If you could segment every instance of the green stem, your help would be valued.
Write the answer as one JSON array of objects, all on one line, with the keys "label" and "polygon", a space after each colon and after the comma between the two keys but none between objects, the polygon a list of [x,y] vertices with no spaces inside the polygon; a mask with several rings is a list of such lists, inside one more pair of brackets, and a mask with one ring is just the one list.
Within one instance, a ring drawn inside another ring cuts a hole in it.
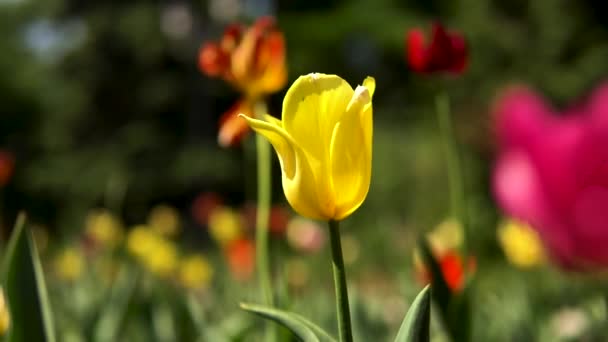
[{"label": "green stem", "polygon": [[460,162],[457,150],[457,146],[452,127],[449,99],[446,93],[440,93],[436,99],[436,106],[440,130],[443,142],[443,146],[447,169],[451,214],[458,222],[462,226],[465,237],[464,240],[465,248],[467,241],[466,216],[464,204],[464,187]]},{"label": "green stem", "polygon": [[[256,226],[256,258],[258,273],[258,278],[263,300],[266,305],[272,307],[273,305],[272,281],[269,262],[268,231],[271,201],[271,151],[269,142],[260,134],[256,134],[257,175],[257,203]],[[254,103],[254,117],[259,118],[268,113],[264,100],[259,100]],[[266,340],[271,341],[275,340],[275,328],[268,326],[266,332]]]},{"label": "green stem", "polygon": [[345,269],[343,259],[338,221],[330,220],[329,223],[330,237],[332,257],[332,264],[336,299],[337,315],[339,331],[339,337],[341,342],[353,342],[350,314]]}]

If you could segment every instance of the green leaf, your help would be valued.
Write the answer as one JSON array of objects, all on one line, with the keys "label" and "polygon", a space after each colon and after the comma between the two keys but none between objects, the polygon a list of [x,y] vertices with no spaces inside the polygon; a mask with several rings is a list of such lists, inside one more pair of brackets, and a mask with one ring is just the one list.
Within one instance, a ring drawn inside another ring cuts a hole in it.
[{"label": "green leaf", "polygon": [[120,330],[123,328],[127,319],[129,308],[137,291],[140,278],[140,273],[128,264],[123,264],[113,285],[103,310],[100,315],[95,327],[94,334],[94,341],[99,342],[114,341],[118,339]]},{"label": "green leaf", "polygon": [[23,342],[38,341],[55,342],[55,334],[52,316],[45,281],[36,246],[31,233],[25,229],[26,214],[21,213],[18,218],[9,243],[3,267],[4,284],[11,317],[11,324],[7,342]]},{"label": "green leaf", "polygon": [[428,342],[430,338],[430,312],[431,308],[430,301],[430,288],[428,284],[417,296],[411,305],[403,321],[396,338],[394,342]]},{"label": "green leaf", "polygon": [[425,238],[421,238],[419,244],[424,263],[431,274],[431,283],[433,291],[433,298],[440,310],[442,316],[447,319],[449,312],[449,306],[452,299],[452,293],[445,279],[439,263],[435,258],[427,241]]},{"label": "green leaf", "polygon": [[264,318],[270,319],[284,326],[292,332],[296,337],[305,342],[335,342],[336,340],[319,327],[305,318],[297,314],[284,311],[263,306],[251,304],[241,303],[240,305],[243,310],[256,314]]}]

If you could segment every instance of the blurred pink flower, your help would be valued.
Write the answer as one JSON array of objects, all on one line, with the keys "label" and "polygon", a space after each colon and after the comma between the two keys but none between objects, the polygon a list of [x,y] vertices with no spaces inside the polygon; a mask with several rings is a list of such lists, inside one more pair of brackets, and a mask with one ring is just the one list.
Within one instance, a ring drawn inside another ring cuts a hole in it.
[{"label": "blurred pink flower", "polygon": [[564,268],[574,270],[586,270],[608,267],[608,187],[608,82],[592,92],[586,101],[573,106],[559,114],[532,90],[525,87],[513,87],[505,91],[495,103],[494,111],[500,149],[493,177],[494,192],[499,204],[509,215],[529,223],[536,229],[554,260]]},{"label": "blurred pink flower", "polygon": [[289,245],[296,250],[305,253],[317,253],[324,245],[327,238],[323,229],[317,222],[301,217],[294,217],[287,225],[287,240]]}]

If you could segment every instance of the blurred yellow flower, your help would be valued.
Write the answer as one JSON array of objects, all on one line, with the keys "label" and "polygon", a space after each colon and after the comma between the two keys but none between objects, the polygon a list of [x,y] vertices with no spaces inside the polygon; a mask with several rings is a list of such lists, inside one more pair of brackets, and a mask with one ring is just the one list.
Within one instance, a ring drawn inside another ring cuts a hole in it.
[{"label": "blurred yellow flower", "polygon": [[142,262],[149,271],[160,277],[168,277],[175,271],[178,261],[178,255],[176,247],[173,242],[160,238],[159,237],[143,257]]},{"label": "blurred yellow flower", "polygon": [[0,286],[0,337],[1,337],[5,336],[10,326],[11,321],[10,316],[10,312],[6,302],[3,289]]},{"label": "blurred yellow flower", "polygon": [[82,253],[74,247],[67,247],[60,253],[55,257],[53,265],[54,265],[54,269],[59,278],[65,280],[72,281],[78,278],[82,273],[85,265],[84,259]]},{"label": "blurred yellow flower", "polygon": [[242,236],[243,230],[243,224],[241,215],[236,211],[227,207],[219,207],[213,210],[209,216],[208,226],[211,237],[215,239],[220,245],[225,246],[238,239]]},{"label": "blurred yellow flower", "polygon": [[288,260],[287,260],[285,269],[287,274],[287,281],[288,285],[296,289],[300,289],[306,286],[310,279],[310,267],[304,259],[300,258],[293,258]]},{"label": "blurred yellow flower", "polygon": [[133,255],[139,258],[143,258],[145,255],[152,247],[158,237],[156,235],[150,228],[144,225],[139,225],[132,228],[129,232],[127,238],[127,250]]},{"label": "blurred yellow flower", "polygon": [[[464,239],[463,226],[455,219],[449,218],[442,221],[429,232],[426,235],[427,240],[432,251],[437,258],[441,258],[445,255],[453,252],[459,250],[462,246]],[[413,251],[413,262],[416,270],[419,271],[426,269],[419,249],[415,248]]]},{"label": "blurred yellow flower", "polygon": [[497,233],[499,242],[508,260],[514,265],[523,268],[528,268],[540,265],[545,261],[545,253],[540,238],[534,229],[525,223],[510,219],[500,224]]},{"label": "blurred yellow flower", "polygon": [[195,254],[184,258],[180,261],[179,270],[179,282],[185,287],[191,289],[203,289],[208,287],[211,281],[213,274],[213,269],[211,265],[203,255]]},{"label": "blurred yellow flower", "polygon": [[369,189],[371,174],[372,144],[372,98],[375,88],[375,80],[371,77],[366,78],[355,90],[344,80],[338,76],[313,73],[298,78],[287,92],[283,104],[282,121],[267,115],[264,121],[241,115],[255,131],[270,141],[278,155],[282,170],[282,182],[285,195],[290,204],[300,215],[315,219],[330,220],[342,220],[356,210],[363,202]]},{"label": "blurred yellow flower", "polygon": [[178,260],[178,254],[177,249],[174,243],[164,238],[147,226],[143,225],[139,225],[131,229],[127,238],[127,250],[132,254],[151,272],[161,277],[167,277],[175,270]]},{"label": "blurred yellow flower", "polygon": [[86,235],[96,242],[103,246],[112,247],[120,243],[123,237],[123,230],[121,221],[109,211],[105,209],[98,209],[90,212],[88,215],[85,222],[85,229]]},{"label": "blurred yellow flower", "polygon": [[429,243],[435,253],[442,254],[447,251],[457,249],[461,247],[464,239],[462,225],[455,219],[446,219],[433,229],[427,236]]},{"label": "blurred yellow flower", "polygon": [[158,205],[153,208],[150,212],[148,218],[148,225],[154,230],[163,236],[172,237],[178,234],[180,229],[180,219],[178,211],[174,208],[166,205]]}]

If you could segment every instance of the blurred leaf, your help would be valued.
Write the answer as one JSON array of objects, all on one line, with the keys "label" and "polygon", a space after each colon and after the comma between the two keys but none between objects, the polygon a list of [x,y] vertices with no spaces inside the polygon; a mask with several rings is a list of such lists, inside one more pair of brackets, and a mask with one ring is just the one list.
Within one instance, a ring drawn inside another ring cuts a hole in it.
[{"label": "blurred leaf", "polygon": [[105,307],[101,314],[94,331],[94,341],[103,342],[116,340],[122,327],[127,317],[129,307],[132,301],[138,287],[139,277],[139,273],[135,272],[129,265],[124,264],[114,283]]},{"label": "blurred leaf", "polygon": [[470,335],[470,316],[471,314],[469,305],[470,295],[470,288],[468,282],[462,291],[456,295],[452,293],[445,280],[441,267],[433,255],[426,239],[421,239],[419,244],[421,249],[424,262],[427,268],[431,273],[431,281],[433,296],[434,300],[440,309],[440,313],[446,329],[453,341],[469,341]]},{"label": "blurred leaf", "polygon": [[470,341],[471,311],[470,304],[471,288],[467,284],[459,295],[454,297],[450,305],[448,315],[448,326],[454,341]]},{"label": "blurred leaf", "polygon": [[184,299],[186,308],[197,330],[198,337],[197,341],[228,341],[229,339],[225,333],[218,328],[209,324],[206,319],[204,310],[199,302],[192,294],[188,294]]},{"label": "blurred leaf", "polygon": [[163,300],[160,300],[160,303],[156,303],[152,309],[153,326],[156,337],[158,341],[176,341],[176,328],[174,319],[173,314],[171,308],[169,304]]},{"label": "blurred leaf", "polygon": [[429,331],[430,327],[430,287],[428,284],[417,296],[411,305],[406,315],[395,340],[397,342],[420,342],[429,341],[430,337]]},{"label": "blurred leaf", "polygon": [[330,335],[318,326],[297,314],[253,304],[240,303],[241,308],[246,311],[257,314],[259,316],[273,320],[289,329],[296,337],[305,342],[312,342],[335,341]]},{"label": "blurred leaf", "polygon": [[30,232],[25,230],[26,218],[22,212],[18,217],[8,247],[3,271],[4,281],[11,318],[11,324],[7,341],[14,342],[46,341],[55,342],[55,334],[52,315],[43,273],[35,243]]},{"label": "blurred leaf", "polygon": [[451,291],[443,275],[440,264],[438,262],[435,258],[426,239],[421,238],[419,244],[423,259],[427,269],[431,274],[431,283],[433,291],[433,298],[439,307],[444,320],[447,316],[452,295]]}]

